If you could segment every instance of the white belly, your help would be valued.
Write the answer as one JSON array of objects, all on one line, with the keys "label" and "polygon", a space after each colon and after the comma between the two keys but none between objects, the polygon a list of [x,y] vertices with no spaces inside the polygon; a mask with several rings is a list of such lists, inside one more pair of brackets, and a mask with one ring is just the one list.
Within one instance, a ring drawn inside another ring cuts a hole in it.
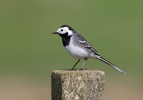
[{"label": "white belly", "polygon": [[71,56],[75,58],[83,60],[82,59],[88,58],[89,55],[87,51],[83,49],[82,48],[72,44],[71,42],[70,45],[66,46],[65,49]]}]

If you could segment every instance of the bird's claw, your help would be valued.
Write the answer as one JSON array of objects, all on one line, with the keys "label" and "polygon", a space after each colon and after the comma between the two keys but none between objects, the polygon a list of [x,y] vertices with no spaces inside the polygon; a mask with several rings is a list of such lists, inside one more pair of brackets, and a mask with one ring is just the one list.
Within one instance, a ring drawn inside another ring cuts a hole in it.
[{"label": "bird's claw", "polygon": [[80,68],[79,70],[84,70],[84,68]]},{"label": "bird's claw", "polygon": [[78,70],[78,68],[77,68],[73,68],[69,70],[74,71]]}]

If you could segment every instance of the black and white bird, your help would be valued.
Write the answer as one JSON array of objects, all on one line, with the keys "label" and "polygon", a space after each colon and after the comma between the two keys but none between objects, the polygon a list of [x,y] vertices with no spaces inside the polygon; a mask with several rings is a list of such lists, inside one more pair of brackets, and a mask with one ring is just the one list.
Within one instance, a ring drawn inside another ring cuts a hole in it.
[{"label": "black and white bird", "polygon": [[77,59],[78,59],[78,60],[72,68],[71,70],[74,70],[75,68],[75,67],[80,60],[84,60],[84,62],[81,68],[81,70],[83,69],[85,64],[87,60],[91,58],[93,59],[97,59],[112,67],[113,68],[123,74],[124,74],[126,73],[115,65],[105,59],[101,56],[100,55],[89,43],[84,37],[79,34],[71,27],[67,25],[63,25],[55,32],[53,32],[53,34],[57,34],[61,36],[63,44],[64,47],[67,52],[73,57]]}]

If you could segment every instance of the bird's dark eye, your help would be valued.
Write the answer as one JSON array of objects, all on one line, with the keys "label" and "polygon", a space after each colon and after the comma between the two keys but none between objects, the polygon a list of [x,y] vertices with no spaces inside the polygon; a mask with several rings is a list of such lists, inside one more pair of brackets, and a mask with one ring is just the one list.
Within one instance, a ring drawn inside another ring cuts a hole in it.
[{"label": "bird's dark eye", "polygon": [[63,29],[60,30],[63,31]]}]

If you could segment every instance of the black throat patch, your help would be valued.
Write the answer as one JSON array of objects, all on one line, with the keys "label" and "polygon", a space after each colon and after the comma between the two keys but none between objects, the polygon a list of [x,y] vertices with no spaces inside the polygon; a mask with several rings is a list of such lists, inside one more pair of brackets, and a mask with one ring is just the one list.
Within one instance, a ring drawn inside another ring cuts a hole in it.
[{"label": "black throat patch", "polygon": [[58,34],[62,37],[62,41],[64,46],[68,46],[70,42],[71,36],[68,36],[68,33],[64,33],[66,34]]}]

